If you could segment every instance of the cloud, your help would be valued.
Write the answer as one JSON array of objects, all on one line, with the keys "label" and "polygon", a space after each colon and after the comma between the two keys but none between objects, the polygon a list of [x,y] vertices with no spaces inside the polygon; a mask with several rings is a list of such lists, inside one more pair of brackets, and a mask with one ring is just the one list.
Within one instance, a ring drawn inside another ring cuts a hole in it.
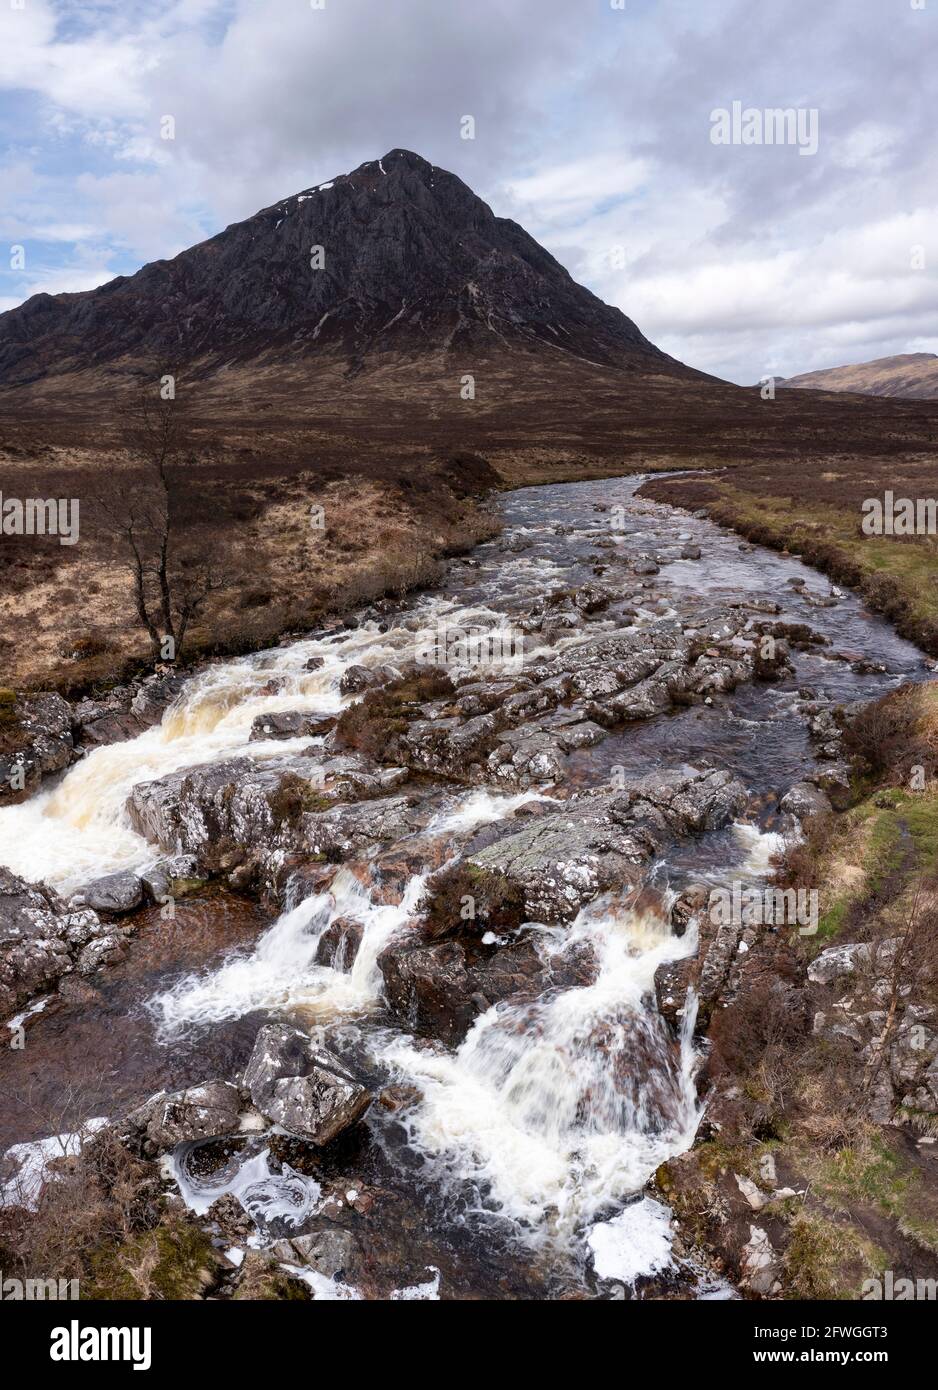
[{"label": "cloud", "polygon": [[[8,215],[0,235],[28,243],[36,273],[75,289],[95,270],[130,272],[144,260],[169,255],[276,200],[403,144],[464,177],[501,214],[520,221],[597,294],[618,305],[669,353],[746,383],[770,369],[787,374],[844,361],[843,353],[886,355],[930,338],[938,293],[938,159],[929,104],[909,97],[928,88],[938,5],[916,10],[901,3],[859,10],[854,0],[788,0],[784,6],[753,6],[749,0],[629,0],[621,11],[599,0],[475,0],[471,6],[421,0],[327,0],[321,11],[302,0],[182,0],[155,7],[146,0],[92,0],[82,5],[29,0],[24,10],[0,9],[0,124],[8,149],[0,180]],[[736,100],[757,108],[804,106],[818,110],[820,146],[809,159],[790,147],[713,145],[709,113]],[[32,284],[5,278],[0,287],[7,300]],[[911,245],[925,247],[925,269],[912,269]],[[462,116],[475,119],[475,140],[460,138]],[[174,118],[174,139],[163,139],[165,116]]]}]

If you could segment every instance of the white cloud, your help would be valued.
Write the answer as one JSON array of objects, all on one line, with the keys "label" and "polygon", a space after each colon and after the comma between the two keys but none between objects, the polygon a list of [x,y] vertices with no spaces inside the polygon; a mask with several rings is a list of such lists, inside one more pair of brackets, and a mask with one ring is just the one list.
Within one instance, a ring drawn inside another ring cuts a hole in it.
[{"label": "white cloud", "polygon": [[[786,375],[842,360],[844,351],[883,355],[930,338],[938,295],[938,161],[929,104],[909,99],[930,81],[929,12],[885,6],[856,23],[856,0],[787,0],[786,7],[752,7],[748,0],[676,0],[617,11],[563,0],[476,0],[470,7],[429,0],[329,0],[320,12],[300,0],[180,0],[158,7],[140,0],[91,0],[83,6],[30,0],[23,11],[0,9],[0,90],[31,93],[36,105],[0,183],[9,216],[2,234],[72,248],[55,275],[73,289],[123,254],[137,262],[169,255],[278,198],[404,144],[464,177],[501,215],[515,217],[602,297],[621,306],[658,345],[682,359],[748,383],[772,363]],[[806,104],[820,108],[821,149],[810,159],[785,149],[719,149],[709,143],[709,111],[738,98],[755,106]],[[459,118],[475,116],[476,140],[459,139]],[[925,246],[927,270],[911,270],[911,246]],[[160,117],[175,117],[176,139],[160,140]]]}]

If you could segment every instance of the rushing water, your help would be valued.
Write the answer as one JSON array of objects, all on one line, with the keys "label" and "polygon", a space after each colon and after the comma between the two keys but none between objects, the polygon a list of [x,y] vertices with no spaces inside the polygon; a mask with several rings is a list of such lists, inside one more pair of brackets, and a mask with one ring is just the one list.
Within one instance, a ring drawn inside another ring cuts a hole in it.
[{"label": "rushing water", "polygon": [[[599,965],[594,983],[487,1011],[455,1050],[426,1044],[393,1025],[383,1010],[377,956],[394,935],[407,929],[431,868],[501,831],[525,802],[558,794],[549,786],[517,794],[441,786],[428,823],[411,846],[427,863],[396,898],[376,891],[367,860],[340,869],[326,891],[299,898],[258,937],[186,955],[185,945],[161,971],[142,971],[135,1006],[122,993],[120,1007],[133,1014],[151,1090],[180,1075],[192,1080],[200,1057],[242,1064],[245,1040],[230,1030],[285,1015],[313,1027],[374,1077],[416,1087],[420,1100],[397,1116],[371,1111],[368,1162],[385,1185],[397,1185],[424,1213],[426,1247],[478,1240],[555,1271],[541,1287],[568,1287],[589,1272],[628,1283],[669,1264],[667,1213],[649,1198],[635,1200],[658,1163],[691,1144],[700,1113],[694,1081],[693,999],[685,1010],[683,1038],[675,1045],[653,1002],[656,966],[694,950],[694,935],[674,939],[661,915],[637,911],[612,895],[590,904],[568,928],[542,928],[544,952],[592,951]],[[672,559],[641,593],[637,626],[703,603],[746,597],[780,600],[785,620],[807,623],[830,638],[831,647],[795,655],[796,675],[775,686],[743,686],[730,697],[631,726],[570,757],[568,786],[603,786],[616,766],[635,774],[685,763],[726,767],[741,776],[753,794],[753,814],[744,822],[677,846],[648,875],[666,897],[690,877],[763,876],[780,841],[771,816],[778,796],[810,768],[813,756],[797,704],[799,689],[841,701],[865,699],[924,671],[920,655],[849,594],[829,608],[812,605],[831,585],[796,559],[748,547],[710,523],[635,500],[636,478],[523,490],[502,499],[510,550],[497,541],[454,563],[442,588],[410,602],[395,616],[209,667],[191,680],[160,726],[126,743],[95,749],[47,790],[24,805],[0,810],[0,862],[29,879],[45,879],[65,893],[116,868],[141,868],[159,856],[130,826],[124,806],[132,786],[184,767],[237,756],[263,759],[312,741],[248,742],[257,715],[296,710],[333,715],[347,702],[338,685],[349,664],[401,663],[415,656],[419,633],[443,624],[509,628],[547,590],[584,583],[607,554],[595,542],[677,556],[687,540],[703,547],[700,561]],[[186,1198],[200,1210],[221,1190],[236,1192],[258,1222],[288,1199],[313,1204],[318,1184],[292,1171],[272,1171],[267,1151],[255,1145],[200,1187],[182,1154],[175,1170]],[[364,928],[363,942],[348,973],[316,963],[321,933],[339,917],[354,917]],[[865,657],[886,664],[887,673],[856,674],[850,661]],[[37,1040],[54,1026],[54,1011],[31,1022]],[[541,649],[548,654],[583,639],[573,631]],[[590,636],[622,625],[600,616],[589,623]],[[537,636],[526,643],[527,660],[539,650]],[[215,1046],[221,1036],[238,1038],[235,1047]],[[806,580],[806,593],[789,586],[792,578]],[[95,1048],[87,1026],[80,1046]]]}]

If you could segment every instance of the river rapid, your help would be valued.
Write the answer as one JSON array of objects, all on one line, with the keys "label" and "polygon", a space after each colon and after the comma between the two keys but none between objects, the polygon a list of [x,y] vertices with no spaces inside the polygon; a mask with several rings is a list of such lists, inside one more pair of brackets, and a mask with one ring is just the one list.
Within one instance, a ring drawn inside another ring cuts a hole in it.
[{"label": "river rapid", "polygon": [[[201,1145],[173,1155],[173,1183],[195,1212],[232,1192],[254,1220],[253,1243],[301,1229],[343,1187],[350,1211],[368,1193],[362,1236],[396,1297],[609,1297],[680,1290],[680,1296],[714,1296],[713,1282],[674,1251],[667,1209],[644,1191],[658,1164],[691,1145],[706,1101],[698,1093],[693,997],[688,997],[676,1037],[658,1014],[653,981],[658,966],[695,951],[695,932],[674,936],[663,910],[689,882],[763,881],[791,823],[778,813],[778,799],[817,766],[802,707],[806,698],[850,704],[926,674],[921,654],[848,593],[826,606],[832,585],[796,558],[752,547],[707,520],[635,498],[639,477],[524,489],[500,498],[504,535],[451,564],[442,586],[349,625],[195,673],[160,725],[132,740],[95,749],[28,802],[0,810],[0,862],[29,881],[45,880],[66,896],[102,874],[152,865],[162,853],[134,830],[125,807],[131,788],[187,767],[239,757],[261,760],[322,744],[323,739],[249,740],[257,717],[295,710],[334,716],[355,698],[339,689],[348,667],[406,663],[426,630],[483,628],[503,634],[506,666],[518,659],[507,638],[549,591],[621,579],[621,556],[655,554],[660,572],[630,579],[628,619],[611,607],[568,631],[527,633],[521,666],[607,632],[648,628],[707,605],[779,603],[786,622],[808,624],[829,643],[792,652],[793,671],[776,684],[745,682],[732,691],[611,729],[600,742],[568,752],[565,779],[511,788],[436,781],[428,792],[432,813],[405,845],[413,871],[394,892],[370,878],[368,854],[342,864],[320,892],[296,882],[276,916],[256,901],[215,885],[180,901],[168,923],[153,906],[136,914],[127,956],[94,979],[94,997],[79,1005],[50,997],[28,1020],[25,1051],[0,1050],[4,1102],[0,1148],[47,1138],[49,1113],[65,1127],[117,1113],[154,1092],[241,1073],[259,1025],[285,1019],[315,1032],[373,1085],[408,1096],[402,1107],[374,1104],[364,1122],[314,1161],[291,1149],[289,1162],[260,1135],[218,1146],[209,1163]],[[606,891],[585,904],[570,923],[539,923],[543,950],[567,959],[587,950],[596,963],[593,979],[487,1008],[456,1046],[410,1033],[385,1007],[381,951],[410,929],[432,871],[505,833],[555,799],[683,765],[733,772],[749,790],[749,805],[732,824],[669,844],[644,870],[650,897]],[[361,944],[348,970],[317,961],[322,934],[340,918],[362,925]],[[308,1276],[317,1297],[361,1297],[356,1281]]]}]

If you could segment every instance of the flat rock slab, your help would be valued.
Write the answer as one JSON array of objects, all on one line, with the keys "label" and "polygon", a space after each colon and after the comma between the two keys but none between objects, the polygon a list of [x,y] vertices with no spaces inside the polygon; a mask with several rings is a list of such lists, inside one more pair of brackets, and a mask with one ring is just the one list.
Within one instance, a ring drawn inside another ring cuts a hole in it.
[{"label": "flat rock slab", "polygon": [[619,793],[596,792],[571,799],[557,812],[540,817],[468,858],[476,867],[501,873],[522,888],[529,917],[543,922],[567,919],[599,893],[611,888],[630,889],[638,882],[638,869],[656,853],[664,839],[722,827],[743,809],[749,797],[741,782],[724,771],[703,772],[690,768],[645,777]]}]

